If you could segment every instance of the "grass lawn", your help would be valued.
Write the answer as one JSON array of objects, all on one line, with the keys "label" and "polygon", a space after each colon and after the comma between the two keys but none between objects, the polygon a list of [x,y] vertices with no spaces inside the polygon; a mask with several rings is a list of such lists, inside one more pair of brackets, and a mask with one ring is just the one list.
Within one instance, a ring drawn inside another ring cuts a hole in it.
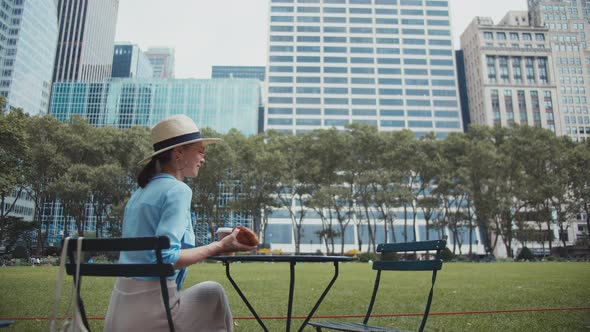
[{"label": "grass lawn", "polygon": [[[590,264],[586,263],[449,263],[444,266],[438,277],[431,312],[442,312],[590,306]],[[590,331],[590,310],[558,311],[457,315],[430,315],[426,331]],[[54,267],[0,267],[0,285],[2,299],[0,303],[0,317],[49,317],[55,293],[55,285],[58,269]],[[285,316],[289,269],[286,263],[252,263],[232,266],[232,274],[261,316]],[[340,277],[315,315],[364,314],[372,288],[374,273],[368,264],[358,263],[341,264]],[[382,285],[374,310],[374,314],[414,313],[423,311],[430,285],[430,273],[390,272],[382,274]],[[293,315],[306,315],[332,275],[332,264],[297,264]],[[252,316],[225,277],[222,264],[199,264],[190,268],[185,286],[206,280],[217,280],[226,288],[234,317]],[[108,278],[84,278],[82,293],[89,316],[104,316],[114,279]],[[412,330],[418,330],[421,317],[386,317],[371,319],[372,324]],[[3,331],[39,331],[47,329],[48,321],[17,321],[12,327]],[[236,332],[261,330],[255,320],[236,320]],[[271,320],[266,323],[270,331],[285,331],[285,320]],[[102,322],[94,319],[91,324],[94,331],[102,331]],[[302,320],[293,320],[292,331],[297,329]],[[68,298],[70,288],[68,283],[65,294]],[[361,321],[361,318],[354,318],[347,321]]]}]

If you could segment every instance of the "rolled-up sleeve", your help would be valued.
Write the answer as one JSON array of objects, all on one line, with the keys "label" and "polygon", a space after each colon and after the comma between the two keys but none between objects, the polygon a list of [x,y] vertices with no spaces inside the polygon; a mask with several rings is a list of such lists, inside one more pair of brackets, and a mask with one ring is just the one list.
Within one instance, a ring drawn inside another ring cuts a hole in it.
[{"label": "rolled-up sleeve", "polygon": [[190,221],[190,208],[192,197],[192,190],[185,184],[180,182],[168,190],[165,195],[161,213],[161,218],[156,230],[156,236],[167,236],[170,240],[170,248],[162,251],[163,259],[164,263],[170,263],[175,264],[179,258],[182,238]]}]

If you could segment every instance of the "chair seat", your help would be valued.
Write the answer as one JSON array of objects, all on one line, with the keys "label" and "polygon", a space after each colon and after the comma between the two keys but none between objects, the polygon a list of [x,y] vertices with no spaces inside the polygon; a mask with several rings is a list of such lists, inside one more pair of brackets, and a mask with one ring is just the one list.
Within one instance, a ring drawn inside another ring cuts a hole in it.
[{"label": "chair seat", "polygon": [[0,327],[8,327],[14,323],[14,321],[10,320],[0,320]]},{"label": "chair seat", "polygon": [[311,322],[307,324],[321,329],[329,329],[339,331],[364,332],[407,332],[407,331],[390,328],[381,327],[368,325],[367,324],[348,322]]}]

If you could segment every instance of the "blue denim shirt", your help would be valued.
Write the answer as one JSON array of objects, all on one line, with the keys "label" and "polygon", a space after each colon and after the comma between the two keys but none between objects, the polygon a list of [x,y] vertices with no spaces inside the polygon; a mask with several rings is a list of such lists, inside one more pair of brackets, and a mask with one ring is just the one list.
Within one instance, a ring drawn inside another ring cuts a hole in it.
[{"label": "blue denim shirt", "polygon": [[[145,188],[140,188],[134,192],[125,208],[122,237],[167,236],[170,240],[170,248],[162,251],[163,262],[175,264],[179,258],[181,248],[195,247],[195,238],[191,218],[191,207],[192,191],[189,186],[166,173],[160,173],[151,179]],[[129,251],[120,253],[119,262],[123,264],[128,263],[156,263],[156,257],[154,251]],[[177,270],[175,275],[167,279],[176,279],[179,290],[185,275],[185,270],[181,271]],[[149,280],[158,279],[150,277],[137,277],[137,279]]]}]

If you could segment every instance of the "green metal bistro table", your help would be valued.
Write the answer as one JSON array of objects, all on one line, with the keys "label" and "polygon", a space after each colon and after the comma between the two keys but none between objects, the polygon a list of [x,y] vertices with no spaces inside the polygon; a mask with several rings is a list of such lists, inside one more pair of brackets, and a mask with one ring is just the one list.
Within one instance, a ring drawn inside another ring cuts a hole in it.
[{"label": "green metal bistro table", "polygon": [[282,262],[289,263],[290,269],[290,278],[286,328],[286,332],[290,332],[291,323],[293,298],[295,279],[295,266],[298,262],[313,263],[333,263],[334,267],[334,273],[333,277],[302,324],[298,331],[302,331],[314,314],[338,277],[339,271],[339,263],[344,262],[351,261],[353,258],[342,256],[325,256],[303,255],[242,255],[240,256],[220,256],[210,257],[212,259],[223,262],[226,268],[226,275],[236,291],[260,325],[264,331],[268,332],[268,329],[231,276],[230,269],[231,262]]}]

